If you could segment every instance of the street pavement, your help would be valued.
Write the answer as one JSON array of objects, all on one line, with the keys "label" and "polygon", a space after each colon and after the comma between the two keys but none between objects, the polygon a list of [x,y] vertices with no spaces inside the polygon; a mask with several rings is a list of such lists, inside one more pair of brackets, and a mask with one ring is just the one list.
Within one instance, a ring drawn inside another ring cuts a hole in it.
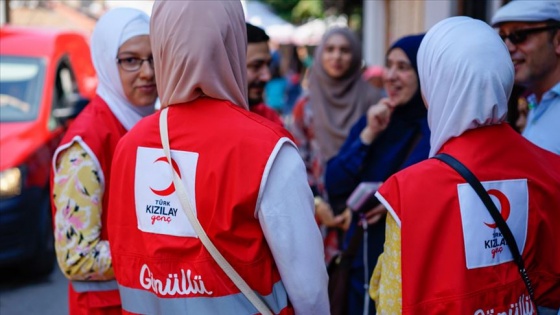
[{"label": "street pavement", "polygon": [[67,296],[67,288],[68,282],[59,269],[56,267],[50,275],[41,278],[33,279],[26,279],[24,277],[13,274],[0,273],[0,315],[64,315],[68,314]]}]

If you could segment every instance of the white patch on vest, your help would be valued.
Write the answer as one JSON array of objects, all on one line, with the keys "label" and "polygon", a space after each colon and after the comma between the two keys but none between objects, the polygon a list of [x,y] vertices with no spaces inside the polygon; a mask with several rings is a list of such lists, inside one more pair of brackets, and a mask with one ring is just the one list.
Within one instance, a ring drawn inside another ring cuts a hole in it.
[{"label": "white patch on vest", "polygon": [[[142,231],[152,233],[186,237],[198,237],[184,212],[172,181],[172,170],[162,149],[139,147],[137,153],[135,176],[135,200],[138,228]],[[196,216],[196,204],[194,187],[198,157],[198,153],[182,151],[171,150],[171,155],[182,181],[185,185],[186,190]]]},{"label": "white patch on vest", "polygon": [[[467,268],[471,269],[497,265],[514,260],[511,252],[503,236],[484,204],[469,184],[465,183],[457,186],[460,206]],[[482,186],[487,190],[491,198],[512,232],[520,252],[522,253],[526,242],[528,223],[528,191],[526,179],[515,179],[517,180],[493,181],[482,182]]]},{"label": "white patch on vest", "polygon": [[180,276],[178,273],[168,274],[166,280],[156,279],[146,264],[145,264],[141,267],[139,280],[142,287],[147,290],[151,290],[155,293],[162,296],[171,295],[169,296],[182,295],[199,294],[212,295],[214,291],[208,291],[206,288],[201,275],[192,275],[190,268],[185,272],[184,268],[180,270]]}]

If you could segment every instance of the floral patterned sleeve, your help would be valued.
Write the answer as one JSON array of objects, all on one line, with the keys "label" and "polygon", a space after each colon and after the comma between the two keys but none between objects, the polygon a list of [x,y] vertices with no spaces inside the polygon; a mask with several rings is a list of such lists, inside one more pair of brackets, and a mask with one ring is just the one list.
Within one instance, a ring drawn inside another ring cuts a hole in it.
[{"label": "floral patterned sleeve", "polygon": [[56,209],[54,218],[55,228],[55,247],[58,263],[65,276],[72,280],[107,280],[114,279],[114,276],[108,240],[100,240],[102,204],[103,193],[99,175],[101,171],[92,158],[78,142],[74,142],[70,147],[60,153],[57,160],[54,179],[53,198]]},{"label": "floral patterned sleeve", "polygon": [[376,303],[377,314],[402,314],[402,287],[401,264],[401,231],[393,217],[387,214],[386,225],[386,240],[384,246],[384,251],[379,258],[371,279],[369,292],[370,296]]}]

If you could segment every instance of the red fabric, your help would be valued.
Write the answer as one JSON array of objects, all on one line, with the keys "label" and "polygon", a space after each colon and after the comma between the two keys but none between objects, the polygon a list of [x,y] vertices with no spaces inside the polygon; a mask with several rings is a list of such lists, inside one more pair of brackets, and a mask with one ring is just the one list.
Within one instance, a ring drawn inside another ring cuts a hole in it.
[{"label": "red fabric", "polygon": [[[273,149],[281,137],[291,137],[283,128],[261,117],[225,101],[203,98],[184,105],[169,106],[168,119],[169,141],[172,150],[198,153],[195,184],[195,194],[197,217],[213,243],[252,289],[263,295],[271,294],[273,284],[281,279],[255,213],[257,198],[265,166]],[[138,147],[162,149],[159,131],[159,112],[141,121],[120,143],[115,156],[115,161],[127,163],[114,170],[112,177],[114,184],[111,190],[112,197],[109,218],[109,235],[116,276],[120,285],[130,288],[147,290],[161,298],[185,298],[210,295],[198,293],[163,295],[142,287],[139,278],[143,266],[148,266],[154,279],[166,279],[168,274],[178,274],[181,278],[181,271],[191,270],[195,274],[201,276],[205,286],[212,293],[210,298],[239,293],[239,291],[206,250],[198,238],[142,232],[138,227],[138,213],[134,190]],[[171,207],[177,207],[169,197],[158,197],[165,202],[169,201]],[[283,312],[292,312],[290,307]]]},{"label": "red fabric", "polygon": [[[296,102],[292,112],[293,120],[293,127],[292,131],[301,155],[303,156],[306,167],[308,181],[310,186],[315,191],[318,196],[325,196],[325,191],[323,179],[324,167],[316,145],[313,145],[314,137],[311,119],[306,116],[306,107],[309,99],[308,95],[305,95]],[[332,228],[327,228],[323,234],[325,261],[328,264],[336,254],[340,253],[339,238],[339,230]]]},{"label": "red fabric", "polygon": [[[378,191],[393,208],[401,222],[402,300],[404,314],[486,314],[490,310],[494,310],[493,314],[511,311],[517,313],[515,303],[526,290],[514,261],[493,266],[467,269],[461,217],[457,195],[457,184],[466,182],[460,175],[441,161],[429,159],[408,168],[387,180]],[[557,225],[560,220],[560,210],[560,157],[535,146],[520,136],[508,126],[504,124],[472,130],[447,142],[440,151],[452,155],[464,164],[482,181],[501,181],[511,179],[527,179],[529,202],[527,240],[522,255],[534,287],[537,305],[560,309],[560,230]]]},{"label": "red fabric", "polygon": [[308,96],[304,96],[299,99],[294,106],[292,113],[295,128],[297,129],[298,133],[296,137],[296,145],[300,146],[309,141],[309,139],[313,138],[313,134],[310,126],[306,123],[305,118],[305,109],[308,103]]},{"label": "red fabric", "polygon": [[[61,142],[61,146],[67,144],[76,136],[80,136],[94,153],[101,166],[105,179],[105,191],[103,195],[102,208],[104,210],[108,209],[108,195],[110,184],[109,175],[111,171],[111,164],[113,155],[117,142],[127,131],[112,113],[105,101],[98,96],[96,96],[72,123]],[[69,288],[69,296],[70,314],[97,314],[96,312],[101,310],[101,314],[109,314],[110,308],[118,308],[120,311],[120,299],[118,290],[95,292],[87,292],[79,293],[75,292]],[[108,240],[106,227],[107,217],[107,211],[102,211],[102,217],[101,240]],[[56,210],[54,206],[54,202],[51,202],[54,217]],[[51,172],[51,184],[53,177]]]},{"label": "red fabric", "polygon": [[113,291],[107,291],[92,293],[78,293],[73,290],[71,282],[68,287],[69,307],[69,315],[120,315],[122,312],[120,298],[117,290],[117,294]]},{"label": "red fabric", "polygon": [[273,122],[278,124],[283,127],[284,126],[281,118],[279,114],[271,108],[262,103],[252,106],[250,106],[250,111],[268,119]]}]

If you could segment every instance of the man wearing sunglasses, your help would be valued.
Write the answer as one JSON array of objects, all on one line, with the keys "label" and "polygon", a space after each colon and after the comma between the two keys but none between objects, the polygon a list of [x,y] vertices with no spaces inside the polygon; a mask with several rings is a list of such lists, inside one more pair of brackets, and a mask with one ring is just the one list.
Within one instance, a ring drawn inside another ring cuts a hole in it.
[{"label": "man wearing sunglasses", "polygon": [[494,16],[491,23],[493,27],[497,28],[509,51],[515,70],[515,83],[525,87],[534,94],[528,96],[529,110],[526,127],[522,135],[536,145],[560,155],[560,1],[556,0],[533,1],[523,0],[514,0],[498,10]]}]

